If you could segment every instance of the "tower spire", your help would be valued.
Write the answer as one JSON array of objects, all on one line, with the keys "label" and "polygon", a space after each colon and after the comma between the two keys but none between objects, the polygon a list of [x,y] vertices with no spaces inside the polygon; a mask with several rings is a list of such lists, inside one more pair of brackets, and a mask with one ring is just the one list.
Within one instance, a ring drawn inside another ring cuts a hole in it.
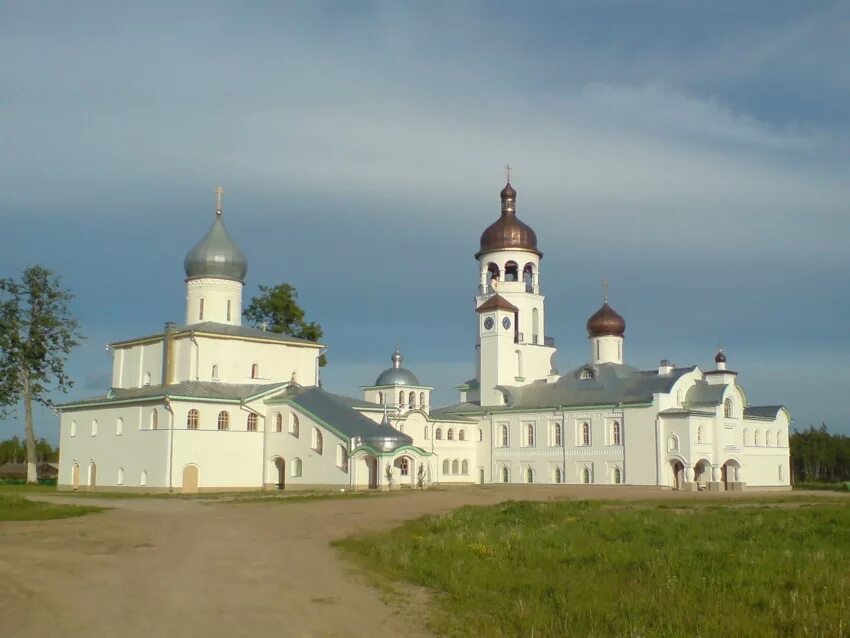
[{"label": "tower spire", "polygon": [[222,213],[222,202],[223,196],[225,192],[222,186],[217,186],[214,190],[216,197],[216,215],[221,217]]},{"label": "tower spire", "polygon": [[510,183],[511,173],[512,168],[511,167],[510,163],[505,164],[506,175],[506,179],[507,183]]},{"label": "tower spire", "polygon": [[606,303],[608,302],[608,291],[609,283],[607,279],[608,278],[604,279],[603,280],[602,284],[603,290],[603,302]]}]

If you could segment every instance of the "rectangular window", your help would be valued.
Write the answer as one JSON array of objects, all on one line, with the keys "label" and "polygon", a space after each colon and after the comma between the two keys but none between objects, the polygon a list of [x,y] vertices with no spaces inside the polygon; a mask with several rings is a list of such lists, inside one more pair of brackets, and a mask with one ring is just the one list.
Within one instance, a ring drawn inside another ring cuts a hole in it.
[{"label": "rectangular window", "polygon": [[228,322],[231,321],[231,300],[227,300],[226,319]]},{"label": "rectangular window", "polygon": [[563,443],[562,442],[562,428],[560,423],[555,422],[550,424],[550,445],[556,447],[561,447]]},{"label": "rectangular window", "polygon": [[203,320],[204,318],[204,299],[202,298],[200,299],[199,312],[199,320]]}]

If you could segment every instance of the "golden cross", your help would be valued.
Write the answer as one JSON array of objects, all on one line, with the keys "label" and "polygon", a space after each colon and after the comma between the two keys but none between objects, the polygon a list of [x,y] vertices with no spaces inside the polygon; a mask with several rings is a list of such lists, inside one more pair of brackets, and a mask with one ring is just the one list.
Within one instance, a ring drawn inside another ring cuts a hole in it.
[{"label": "golden cross", "polygon": [[505,165],[505,167],[507,178],[507,183],[510,183],[511,167],[509,163]]},{"label": "golden cross", "polygon": [[222,186],[218,186],[213,190],[216,195],[216,213],[221,216],[222,210],[222,197],[225,192]]},{"label": "golden cross", "polygon": [[604,278],[603,283],[603,292],[604,302],[608,302],[608,280]]}]

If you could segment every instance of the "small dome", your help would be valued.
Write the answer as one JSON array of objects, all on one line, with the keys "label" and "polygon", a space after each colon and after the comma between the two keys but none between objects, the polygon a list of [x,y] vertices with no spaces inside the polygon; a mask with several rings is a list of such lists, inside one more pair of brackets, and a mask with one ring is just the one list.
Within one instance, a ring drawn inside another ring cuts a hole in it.
[{"label": "small dome", "polygon": [[362,439],[363,443],[372,447],[379,451],[390,452],[406,445],[412,445],[413,441],[412,437],[403,433],[396,429],[390,424],[386,411],[378,431]]},{"label": "small dome", "polygon": [[542,256],[538,249],[536,233],[531,228],[516,217],[515,206],[516,191],[508,182],[500,194],[502,202],[502,212],[500,218],[485,229],[480,238],[480,250],[476,255],[476,259],[483,253],[506,249],[526,250]]},{"label": "small dome", "polygon": [[383,371],[378,377],[374,385],[376,386],[389,385],[404,385],[419,386],[420,384],[418,379],[411,371],[401,367],[403,360],[403,356],[397,347],[391,358],[393,366]]},{"label": "small dome", "polygon": [[714,359],[715,363],[726,363],[727,359],[725,354],[721,348],[717,353]]},{"label": "small dome", "polygon": [[217,213],[212,226],[204,237],[187,255],[184,261],[184,268],[188,279],[210,277],[244,282],[247,271],[247,259],[232,239],[223,223],[221,214]]},{"label": "small dome", "polygon": [[589,337],[614,336],[623,337],[626,327],[625,320],[615,311],[605,301],[600,309],[589,318],[587,322],[587,329]]}]

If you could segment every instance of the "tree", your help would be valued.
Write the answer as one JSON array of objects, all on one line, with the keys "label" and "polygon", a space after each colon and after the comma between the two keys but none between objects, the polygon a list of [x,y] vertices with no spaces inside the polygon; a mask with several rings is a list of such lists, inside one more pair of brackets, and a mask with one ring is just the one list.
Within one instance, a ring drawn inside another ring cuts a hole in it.
[{"label": "tree", "polygon": [[[297,304],[297,290],[292,286],[285,283],[273,287],[259,286],[260,294],[252,298],[250,304],[243,312],[243,316],[256,327],[263,326],[266,330],[312,341],[319,341],[323,335],[323,330],[318,323],[305,321],[305,311]],[[319,366],[325,366],[327,362],[326,356],[322,354],[319,359]]]},{"label": "tree", "polygon": [[388,461],[385,468],[385,478],[389,489],[391,492],[394,482],[394,474],[392,466]]},{"label": "tree", "polygon": [[56,275],[39,264],[24,270],[20,279],[0,278],[0,417],[4,418],[22,401],[24,406],[27,473],[27,483],[37,483],[36,464],[37,458],[33,419],[33,402],[49,407],[53,404],[48,393],[57,390],[65,393],[72,385],[72,380],[65,374],[65,362],[72,349],[79,344],[78,323],[70,316],[68,307],[73,295],[62,288]]},{"label": "tree", "polygon": [[424,489],[425,484],[426,480],[426,475],[425,468],[423,463],[419,463],[416,478],[416,485],[420,490]]}]

